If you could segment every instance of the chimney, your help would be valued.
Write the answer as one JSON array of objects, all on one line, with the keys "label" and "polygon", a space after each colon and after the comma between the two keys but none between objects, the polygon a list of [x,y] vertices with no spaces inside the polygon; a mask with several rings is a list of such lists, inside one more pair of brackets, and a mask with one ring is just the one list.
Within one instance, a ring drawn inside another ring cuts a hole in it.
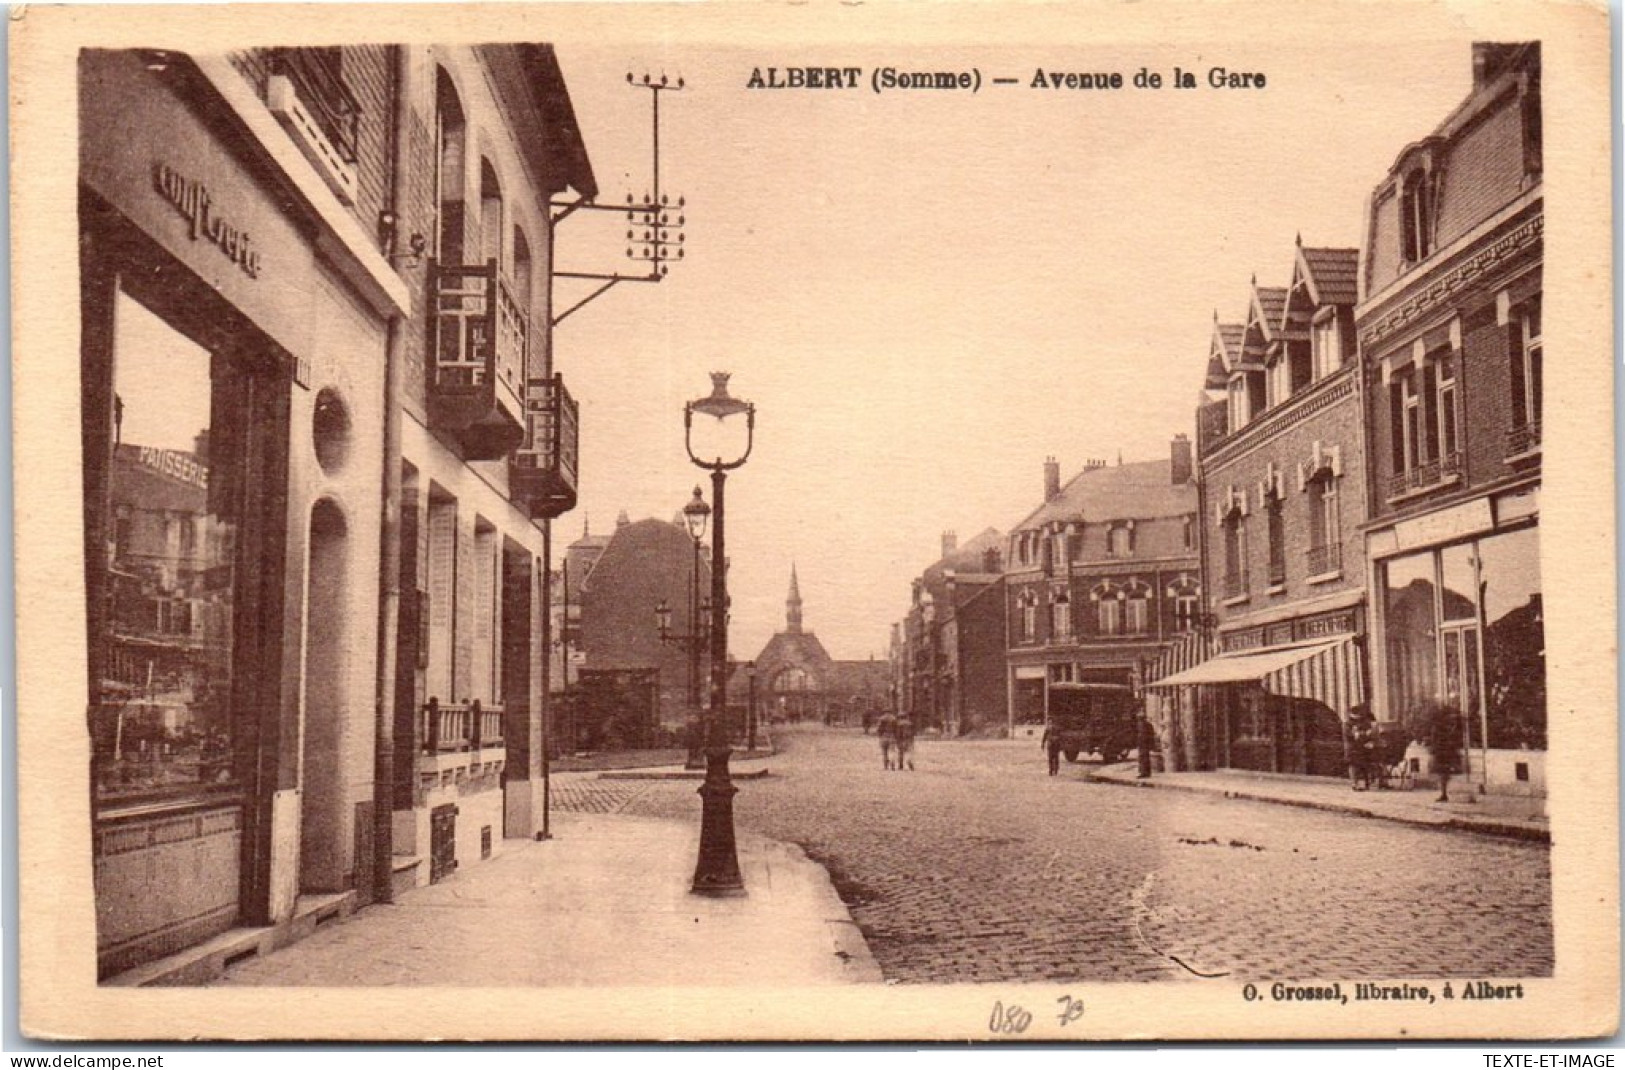
[{"label": "chimney", "polygon": [[1472,59],[1475,90],[1481,89],[1511,67],[1524,46],[1518,43],[1506,44],[1500,43],[1474,42]]},{"label": "chimney", "polygon": [[941,556],[945,558],[954,553],[957,548],[957,538],[956,531],[952,530],[942,531],[941,538]]},{"label": "chimney", "polygon": [[1044,491],[1045,501],[1051,501],[1060,494],[1060,481],[1059,466],[1055,457],[1051,456],[1044,461]]},{"label": "chimney", "polygon": [[1193,472],[1192,459],[1192,446],[1186,434],[1180,433],[1175,436],[1171,442],[1170,465],[1170,476],[1172,484],[1179,486],[1185,485],[1191,481]]}]

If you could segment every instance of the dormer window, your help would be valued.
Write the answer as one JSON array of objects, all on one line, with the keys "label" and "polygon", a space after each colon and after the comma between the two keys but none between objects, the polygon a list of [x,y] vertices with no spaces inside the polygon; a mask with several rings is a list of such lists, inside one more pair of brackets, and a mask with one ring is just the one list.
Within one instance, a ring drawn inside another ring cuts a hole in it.
[{"label": "dormer window", "polygon": [[1291,365],[1283,350],[1277,354],[1267,368],[1267,390],[1266,405],[1272,407],[1281,404],[1291,396],[1292,386]]},{"label": "dormer window", "polygon": [[1334,313],[1322,317],[1313,324],[1312,333],[1312,343],[1313,373],[1316,380],[1327,377],[1342,366],[1341,338],[1337,318]]},{"label": "dormer window", "polygon": [[1406,263],[1415,264],[1433,252],[1433,225],[1431,200],[1432,186],[1429,175],[1423,169],[1416,169],[1407,174],[1402,182],[1400,202],[1400,225],[1403,258]]},{"label": "dormer window", "polygon": [[1108,531],[1108,556],[1115,557],[1127,557],[1133,554],[1133,526],[1131,522],[1118,522],[1112,524]]}]

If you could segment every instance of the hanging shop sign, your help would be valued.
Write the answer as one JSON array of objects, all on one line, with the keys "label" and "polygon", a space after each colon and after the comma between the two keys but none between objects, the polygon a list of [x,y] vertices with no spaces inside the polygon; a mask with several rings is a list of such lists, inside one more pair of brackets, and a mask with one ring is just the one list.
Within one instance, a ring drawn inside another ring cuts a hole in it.
[{"label": "hanging shop sign", "polygon": [[192,241],[203,240],[217,247],[230,261],[251,278],[258,278],[261,270],[261,258],[249,235],[215,210],[212,194],[203,183],[184,175],[162,162],[155,162],[153,166],[154,187],[188,222]]}]

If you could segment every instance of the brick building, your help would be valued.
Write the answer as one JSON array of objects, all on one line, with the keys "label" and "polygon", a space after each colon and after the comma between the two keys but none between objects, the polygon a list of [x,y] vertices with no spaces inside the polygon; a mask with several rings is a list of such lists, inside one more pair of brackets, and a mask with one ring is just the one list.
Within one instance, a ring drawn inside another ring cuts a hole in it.
[{"label": "brick building", "polygon": [[1171,444],[1169,460],[1109,465],[1095,460],[1063,487],[1054,458],[1044,465],[1044,502],[1011,531],[1003,586],[1007,619],[1007,683],[1011,732],[1034,732],[1047,716],[1050,684],[1073,682],[1140,684],[1145,667],[1174,639],[1196,628],[1202,603],[1197,523],[1197,497],[1191,443],[1181,434]]},{"label": "brick building", "polygon": [[553,51],[545,45],[272,49],[194,56],[161,50],[85,51],[79,65],[82,376],[88,708],[99,970],[105,976],[160,958],[240,925],[269,930],[280,941],[305,921],[502,851],[502,836],[529,836],[538,806],[548,520],[575,503],[575,409],[552,365],[549,338],[550,199],[568,189],[589,197],[596,189]]},{"label": "brick building", "polygon": [[1474,45],[1472,93],[1436,130],[1403,149],[1370,198],[1357,324],[1365,371],[1364,401],[1369,429],[1371,519],[1367,530],[1373,617],[1374,706],[1380,719],[1404,721],[1441,702],[1460,713],[1469,755],[1469,779],[1478,789],[1543,795],[1546,714],[1540,547],[1543,206],[1539,44]]},{"label": "brick building", "polygon": [[1003,534],[989,527],[961,546],[954,531],[942,535],[942,556],[912,582],[910,610],[898,628],[902,646],[901,712],[907,713],[917,727],[939,729],[947,734],[964,735],[988,728],[1005,728],[1008,718],[1004,663],[1006,619],[1002,588]]},{"label": "brick building", "polygon": [[[574,674],[577,684],[577,745],[589,748],[653,745],[656,732],[679,733],[704,701],[709,661],[703,643],[697,651],[689,641],[696,625],[702,637],[708,628],[711,581],[709,547],[697,545],[682,523],[648,519],[632,522],[623,513],[601,550],[588,537],[572,545],[567,561],[589,558],[573,598],[579,608],[578,643],[582,656]],[[656,611],[663,603],[671,613],[667,639],[662,639]]]},{"label": "brick building", "polygon": [[753,670],[757,713],[761,721],[796,722],[805,720],[831,724],[859,723],[886,706],[888,692],[887,662],[873,660],[839,660],[832,658],[814,632],[804,629],[803,606],[797,574],[792,565],[786,604],[786,627],[772,636],[749,665],[734,665],[728,687],[729,709],[744,712],[751,698]]},{"label": "brick building", "polygon": [[1346,770],[1343,724],[1366,695],[1362,657],[1366,605],[1361,525],[1366,517],[1366,482],[1354,329],[1358,250],[1305,247],[1298,243],[1285,289],[1250,285],[1244,322],[1215,324],[1203,388],[1223,398],[1204,406],[1198,417],[1198,472],[1203,494],[1203,571],[1211,596],[1211,659],[1161,674],[1150,689],[1165,748],[1177,768],[1240,768],[1341,777]]}]

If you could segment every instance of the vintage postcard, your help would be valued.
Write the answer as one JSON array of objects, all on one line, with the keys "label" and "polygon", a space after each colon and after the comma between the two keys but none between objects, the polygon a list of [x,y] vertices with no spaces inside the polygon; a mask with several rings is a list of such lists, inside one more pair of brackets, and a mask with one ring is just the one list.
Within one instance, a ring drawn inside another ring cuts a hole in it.
[{"label": "vintage postcard", "polygon": [[19,8],[11,25],[21,1027],[36,1039],[1099,1040],[1590,1037],[1618,1028],[1619,921],[1608,17],[1599,6],[1571,3],[1078,3],[377,5]]}]

